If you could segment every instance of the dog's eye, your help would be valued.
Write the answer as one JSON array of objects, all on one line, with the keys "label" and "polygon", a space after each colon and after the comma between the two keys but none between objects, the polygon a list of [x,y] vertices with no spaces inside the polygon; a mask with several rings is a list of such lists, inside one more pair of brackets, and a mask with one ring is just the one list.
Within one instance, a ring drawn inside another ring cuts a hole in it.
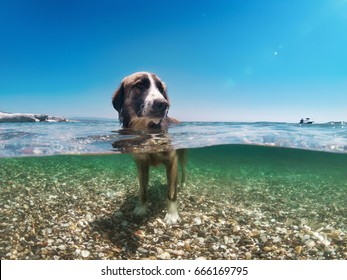
[{"label": "dog's eye", "polygon": [[139,82],[135,84],[136,87],[140,89],[143,89],[144,87],[144,83],[143,82]]},{"label": "dog's eye", "polygon": [[164,89],[162,85],[159,85],[158,88],[161,93],[165,92],[164,91]]}]

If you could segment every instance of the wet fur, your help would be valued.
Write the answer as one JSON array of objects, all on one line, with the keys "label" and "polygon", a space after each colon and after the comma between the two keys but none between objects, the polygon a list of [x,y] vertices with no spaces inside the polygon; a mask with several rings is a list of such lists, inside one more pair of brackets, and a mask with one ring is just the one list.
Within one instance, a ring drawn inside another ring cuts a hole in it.
[{"label": "wet fur", "polygon": [[[176,119],[170,118],[167,115],[170,104],[168,98],[166,86],[156,75],[145,72],[139,72],[124,78],[121,84],[113,96],[112,103],[119,115],[119,120],[123,127],[135,130],[144,130],[157,129],[165,132],[169,124],[174,123],[180,123]],[[149,173],[150,166],[157,166],[162,164],[166,167],[167,183],[167,213],[164,220],[168,224],[174,224],[180,221],[177,208],[178,165],[180,164],[182,169],[182,180],[181,185],[185,184],[186,150],[175,150],[171,149],[163,152],[145,153],[132,153],[137,166],[140,189],[139,197],[141,201],[134,211],[134,215],[142,215],[146,214],[147,208]],[[149,107],[144,110],[145,103],[147,96],[154,89],[157,97],[151,100],[154,107],[158,99],[160,103],[156,108]],[[145,137],[143,141],[150,141],[150,139]],[[139,82],[142,85],[138,86]],[[149,86],[148,81],[151,83]]]}]

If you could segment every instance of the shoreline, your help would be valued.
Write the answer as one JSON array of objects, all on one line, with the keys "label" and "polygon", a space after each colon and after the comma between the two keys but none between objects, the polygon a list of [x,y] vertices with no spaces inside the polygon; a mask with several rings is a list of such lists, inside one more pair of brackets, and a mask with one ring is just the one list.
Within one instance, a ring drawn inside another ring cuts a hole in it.
[{"label": "shoreline", "polygon": [[65,118],[60,116],[59,117],[55,116],[51,116],[46,114],[36,114],[16,113],[12,113],[0,112],[0,123],[13,123],[34,122],[65,122],[69,121]]}]

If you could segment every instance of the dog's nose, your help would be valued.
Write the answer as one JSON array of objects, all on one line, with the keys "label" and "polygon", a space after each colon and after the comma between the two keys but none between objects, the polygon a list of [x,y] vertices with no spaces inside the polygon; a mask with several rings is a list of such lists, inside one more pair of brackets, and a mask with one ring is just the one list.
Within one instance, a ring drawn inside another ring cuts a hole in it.
[{"label": "dog's nose", "polygon": [[164,112],[168,108],[168,104],[167,101],[163,100],[155,100],[153,103],[153,107],[154,111],[160,112]]}]

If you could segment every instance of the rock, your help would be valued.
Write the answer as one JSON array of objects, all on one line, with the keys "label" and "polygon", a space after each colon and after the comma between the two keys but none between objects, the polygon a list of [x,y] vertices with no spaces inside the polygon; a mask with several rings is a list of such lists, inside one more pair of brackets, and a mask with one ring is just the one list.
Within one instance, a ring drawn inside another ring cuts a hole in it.
[{"label": "rock", "polygon": [[57,117],[51,116],[44,114],[32,114],[12,113],[8,113],[0,112],[0,122],[66,122],[67,120],[66,118],[62,117]]},{"label": "rock", "polygon": [[268,246],[266,246],[262,249],[266,252],[268,252],[272,251],[272,248]]},{"label": "rock", "polygon": [[63,245],[59,245],[58,248],[59,250],[64,251],[66,248],[66,246],[62,244]]},{"label": "rock", "polygon": [[240,231],[240,229],[241,229],[239,225],[235,225],[233,228],[233,232],[237,232],[236,233]]},{"label": "rock", "polygon": [[197,217],[193,219],[194,225],[201,225],[202,221],[200,217]]},{"label": "rock", "polygon": [[88,222],[93,222],[95,218],[93,214],[89,213],[87,213],[85,217]]},{"label": "rock", "polygon": [[192,250],[189,243],[187,242],[185,242],[184,245],[184,249],[189,252]]},{"label": "rock", "polygon": [[197,237],[199,238],[196,238],[196,241],[200,244],[204,244],[205,243],[205,239],[201,237]]},{"label": "rock", "polygon": [[87,250],[82,250],[81,252],[81,256],[84,258],[86,258],[90,256],[90,252]]},{"label": "rock", "polygon": [[184,256],[185,254],[186,253],[182,250],[173,250],[172,253],[177,256]]},{"label": "rock", "polygon": [[16,249],[17,249],[18,252],[20,252],[24,250],[24,247],[20,245],[18,245]]},{"label": "rock", "polygon": [[226,236],[224,236],[223,239],[224,239],[224,243],[227,244],[229,243],[229,238]]},{"label": "rock", "polygon": [[298,255],[300,255],[302,251],[302,246],[296,246],[294,251],[296,251],[294,252]]},{"label": "rock", "polygon": [[48,254],[48,250],[46,248],[42,248],[41,250],[41,254],[46,255]]},{"label": "rock", "polygon": [[161,248],[159,247],[157,248],[156,249],[158,255],[159,255],[163,253],[165,251]]},{"label": "rock", "polygon": [[285,228],[281,228],[277,227],[276,230],[278,233],[283,234],[287,234],[287,229]]},{"label": "rock", "polygon": [[261,236],[259,237],[262,243],[263,241],[263,243],[267,242],[268,238],[267,239],[266,235],[262,234],[263,235],[259,235]]},{"label": "rock", "polygon": [[55,241],[52,239],[48,239],[47,241],[48,245],[50,245],[51,246]]},{"label": "rock", "polygon": [[123,213],[120,211],[115,212],[113,215],[116,219],[117,218],[123,216]]},{"label": "rock", "polygon": [[148,250],[142,247],[139,247],[137,250],[138,252],[144,254],[148,253]]},{"label": "rock", "polygon": [[250,260],[252,256],[250,252],[246,252],[245,254],[245,258],[246,260]]},{"label": "rock", "polygon": [[170,260],[171,258],[170,254],[167,252],[165,252],[157,256],[158,259],[163,260]]},{"label": "rock", "polygon": [[251,231],[250,236],[251,237],[257,237],[259,235],[259,231],[256,229],[255,229]]},{"label": "rock", "polygon": [[315,241],[314,241],[310,239],[306,241],[305,244],[308,248],[312,248],[315,247],[316,244]]}]

